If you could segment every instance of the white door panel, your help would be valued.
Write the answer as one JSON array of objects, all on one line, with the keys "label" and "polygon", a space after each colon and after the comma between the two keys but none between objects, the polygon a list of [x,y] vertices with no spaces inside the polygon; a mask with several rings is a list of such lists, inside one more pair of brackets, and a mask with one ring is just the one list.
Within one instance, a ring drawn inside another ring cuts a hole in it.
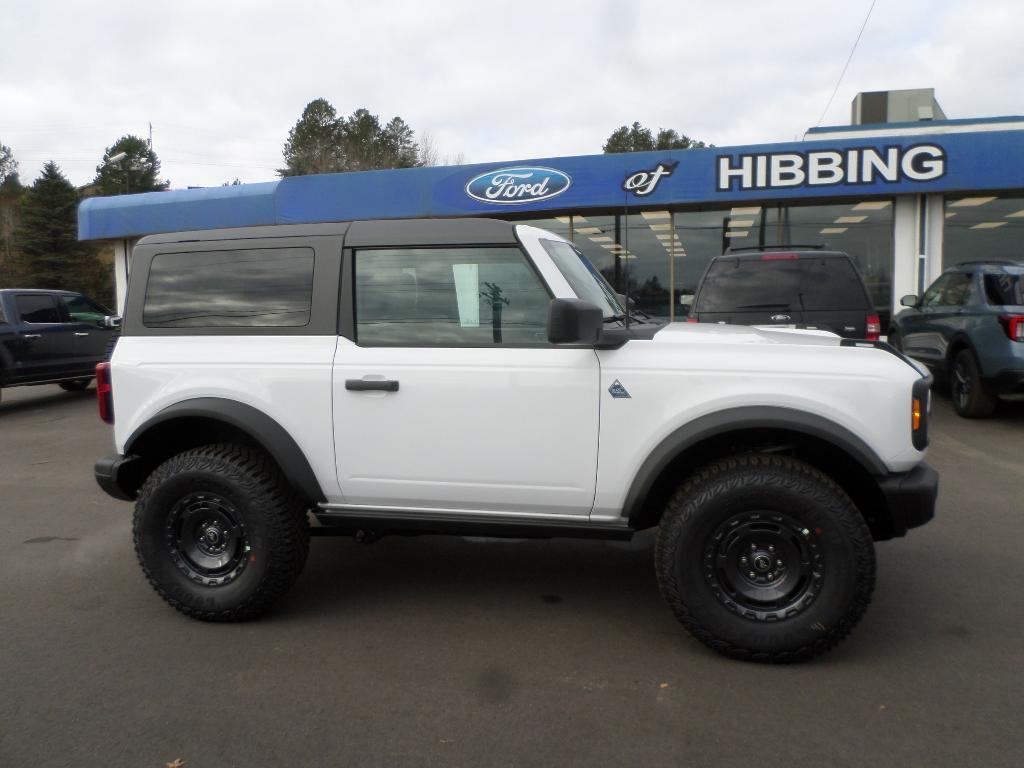
[{"label": "white door panel", "polygon": [[[333,383],[338,478],[348,504],[367,506],[585,515],[591,512],[596,482],[599,371],[597,356],[592,349],[526,348],[424,348],[360,347],[342,337],[336,353]],[[382,379],[399,382],[397,391],[354,391],[346,388],[346,380],[369,381]]]}]

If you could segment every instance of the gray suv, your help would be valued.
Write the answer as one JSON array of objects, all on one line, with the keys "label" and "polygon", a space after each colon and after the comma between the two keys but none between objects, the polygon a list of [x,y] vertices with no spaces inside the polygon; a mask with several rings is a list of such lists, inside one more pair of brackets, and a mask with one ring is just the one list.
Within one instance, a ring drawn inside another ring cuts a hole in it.
[{"label": "gray suv", "polygon": [[952,402],[958,414],[967,418],[979,418],[992,414],[999,396],[1024,393],[1024,262],[965,262],[949,269],[928,288],[920,299],[914,295],[904,296],[900,303],[907,308],[896,316],[889,331],[889,343],[925,363],[939,376],[948,380]]}]

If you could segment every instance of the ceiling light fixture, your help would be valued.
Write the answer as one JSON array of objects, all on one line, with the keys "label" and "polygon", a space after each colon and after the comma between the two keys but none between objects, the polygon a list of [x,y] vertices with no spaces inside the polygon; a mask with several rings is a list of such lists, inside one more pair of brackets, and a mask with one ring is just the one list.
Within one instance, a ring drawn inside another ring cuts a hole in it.
[{"label": "ceiling light fixture", "polygon": [[997,199],[994,195],[987,197],[969,197],[960,199],[950,204],[951,207],[974,207],[983,205]]}]

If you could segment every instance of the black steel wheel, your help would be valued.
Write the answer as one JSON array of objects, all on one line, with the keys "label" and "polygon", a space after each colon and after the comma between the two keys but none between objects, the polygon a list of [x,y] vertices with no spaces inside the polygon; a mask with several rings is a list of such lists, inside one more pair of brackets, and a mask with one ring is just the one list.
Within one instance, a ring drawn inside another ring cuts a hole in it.
[{"label": "black steel wheel", "polygon": [[811,604],[823,586],[826,566],[818,536],[790,516],[768,510],[758,510],[732,515],[718,526],[707,539],[704,554],[704,566],[707,583],[723,605],[749,619],[771,621],[792,617]]},{"label": "black steel wheel", "polygon": [[985,418],[994,412],[996,403],[995,398],[987,393],[984,389],[977,363],[972,352],[967,348],[958,352],[954,358],[949,383],[951,400],[957,413],[964,418]]},{"label": "black steel wheel", "polygon": [[309,532],[304,503],[296,496],[274,462],[259,449],[227,444],[203,446],[175,455],[156,468],[143,485],[136,505],[133,529],[137,557],[151,585],[171,606],[191,617],[209,621],[235,621],[255,618],[286,592],[301,572],[308,552]]},{"label": "black steel wheel", "polygon": [[682,624],[698,639],[727,656],[755,661],[786,662],[810,658],[833,647],[849,633],[864,613],[872,595],[876,568],[872,539],[863,516],[840,487],[816,468],[793,458],[774,454],[744,454],[720,460],[696,472],[669,500],[661,520],[656,551],[656,569],[662,594]]},{"label": "black steel wheel", "polygon": [[230,501],[218,494],[194,492],[185,495],[172,508],[167,517],[166,538],[169,554],[182,573],[194,582],[214,586],[228,583],[238,577],[245,568],[250,547],[240,513]]}]

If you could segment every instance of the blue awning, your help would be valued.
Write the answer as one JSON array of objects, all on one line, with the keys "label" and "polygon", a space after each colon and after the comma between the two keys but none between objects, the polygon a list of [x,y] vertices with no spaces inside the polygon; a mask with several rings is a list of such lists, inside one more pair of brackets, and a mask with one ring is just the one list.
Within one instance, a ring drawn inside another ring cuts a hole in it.
[{"label": "blue awning", "polygon": [[276,182],[86,199],[79,207],[79,237],[83,240],[133,238],[156,233],[266,225],[371,219],[530,215],[541,217],[569,211],[598,210],[609,212],[687,204],[720,205],[806,198],[869,197],[964,191],[1024,189],[1024,130],[1003,130],[988,124],[988,130],[837,138],[735,147],[545,158],[511,162],[287,177]]}]

